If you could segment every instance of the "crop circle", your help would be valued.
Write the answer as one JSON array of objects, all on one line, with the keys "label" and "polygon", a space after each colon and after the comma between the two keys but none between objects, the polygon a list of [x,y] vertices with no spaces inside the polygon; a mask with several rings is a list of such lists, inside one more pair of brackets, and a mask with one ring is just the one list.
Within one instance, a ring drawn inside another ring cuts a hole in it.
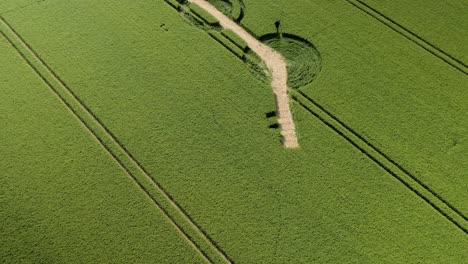
[{"label": "crop circle", "polygon": [[[315,80],[321,70],[322,62],[320,54],[313,44],[302,38],[294,35],[283,33],[281,37],[277,34],[269,34],[259,38],[262,42],[271,47],[282,55],[286,59],[288,74],[288,86],[291,88],[297,89],[305,86]],[[268,79],[265,75],[265,66],[261,65],[254,65],[252,62],[248,63],[254,75],[265,81]],[[249,50],[246,55],[254,56],[253,51]]]},{"label": "crop circle", "polygon": [[237,22],[240,22],[244,16],[245,6],[242,0],[208,0],[209,4],[210,3],[224,14]]}]

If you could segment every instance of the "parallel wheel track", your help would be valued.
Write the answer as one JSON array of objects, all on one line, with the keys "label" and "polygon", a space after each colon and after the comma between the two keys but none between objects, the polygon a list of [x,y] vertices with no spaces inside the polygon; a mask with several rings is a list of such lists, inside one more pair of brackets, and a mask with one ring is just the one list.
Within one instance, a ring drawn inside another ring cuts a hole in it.
[{"label": "parallel wheel track", "polygon": [[297,102],[301,107],[314,116],[361,152],[405,186],[432,207],[444,217],[465,233],[468,233],[468,218],[459,210],[402,166],[359,134],[353,129],[347,125],[302,91],[298,91],[293,94],[293,100]]},{"label": "parallel wheel track", "polygon": [[98,118],[66,84],[45,62],[7,21],[0,15],[0,33],[17,52],[20,56],[44,82],[50,89],[66,107],[79,121],[91,135],[106,151],[141,190],[155,205],[175,228],[200,255],[209,263],[234,263],[212,238],[210,238],[206,232],[196,224],[192,217],[187,214],[172,197],[148,172]]},{"label": "parallel wheel track", "polygon": [[373,18],[402,36],[411,41],[454,68],[455,69],[467,75],[468,75],[468,65],[462,61],[456,58],[445,51],[424,39],[405,27],[371,6],[360,0],[345,0],[350,4]]}]

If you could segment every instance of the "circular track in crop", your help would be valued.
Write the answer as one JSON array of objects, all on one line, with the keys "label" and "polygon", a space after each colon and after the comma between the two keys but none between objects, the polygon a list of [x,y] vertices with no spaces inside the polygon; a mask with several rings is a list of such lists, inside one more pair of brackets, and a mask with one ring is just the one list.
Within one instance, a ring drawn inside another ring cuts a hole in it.
[{"label": "circular track in crop", "polygon": [[[290,88],[297,89],[303,87],[312,82],[316,79],[322,67],[322,62],[320,54],[314,45],[308,41],[300,37],[291,34],[283,33],[281,38],[277,33],[273,34],[268,34],[261,37],[260,40],[281,54],[285,59],[287,63],[288,77],[288,85]],[[264,81],[268,80],[265,75],[265,67],[260,64],[255,65],[251,60],[248,64],[255,75]],[[248,51],[247,53],[250,57],[254,57],[253,51]]]},{"label": "circular track in crop", "polygon": [[237,22],[240,22],[244,16],[245,6],[242,0],[206,0],[210,3],[227,16],[231,18]]}]

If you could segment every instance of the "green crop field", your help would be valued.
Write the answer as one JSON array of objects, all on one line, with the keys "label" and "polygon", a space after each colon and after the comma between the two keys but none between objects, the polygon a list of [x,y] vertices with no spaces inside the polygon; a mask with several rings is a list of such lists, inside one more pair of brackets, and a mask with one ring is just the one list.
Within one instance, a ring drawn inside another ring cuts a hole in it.
[{"label": "green crop field", "polygon": [[468,37],[465,30],[468,26],[467,5],[466,1],[458,0],[452,0],[442,4],[440,1],[432,0],[402,1],[394,1],[360,0],[389,18],[405,27],[415,35],[427,40],[433,45],[453,57],[466,66],[468,63],[468,47],[466,44],[468,41]]},{"label": "green crop field", "polygon": [[[154,261],[193,262],[202,260],[184,239],[143,192],[138,192],[138,188],[80,123],[21,58],[3,37],[0,41],[2,60],[0,67],[2,94],[0,108],[2,114],[0,118],[2,124],[1,137],[1,202],[2,237],[0,241],[0,255],[3,263],[73,262],[79,259],[83,262],[150,262]],[[150,246],[151,250],[141,250]]]},{"label": "green crop field", "polygon": [[216,17],[198,5],[176,0],[100,0],[5,0],[0,2],[0,155],[0,263],[396,263],[464,263],[468,257],[468,157],[468,83],[465,45],[468,35],[464,14],[468,9],[462,0],[439,3],[430,1],[294,0],[213,0],[208,1],[258,39],[281,53],[287,64],[290,101],[300,146],[295,150],[282,147],[275,102],[266,68],[248,47],[248,42],[231,30],[221,28]]},{"label": "green crop field", "polygon": [[[329,3],[329,1],[315,1],[302,7],[318,12],[313,16],[294,17],[290,20],[285,16],[283,24],[289,31],[314,41],[324,58],[323,72],[317,81],[303,88],[302,92],[308,95],[379,148],[384,150],[389,156],[454,204],[465,216],[468,211],[468,194],[466,190],[467,185],[468,149],[463,146],[468,134],[468,124],[465,117],[468,112],[468,80],[467,76],[393,31],[380,23],[375,23],[373,18],[345,1]],[[256,1],[262,11],[255,11],[253,3],[250,12],[270,14],[267,16],[256,15],[254,21],[247,20],[245,25],[273,25],[275,16],[281,17],[281,13],[288,13],[287,8],[291,8],[291,13],[299,7],[285,4],[270,5],[271,10],[265,11],[261,1]],[[259,28],[253,31],[260,35],[269,33],[268,28]],[[335,10],[335,17],[330,17],[326,8]],[[310,26],[300,26],[299,22]],[[325,30],[333,24],[332,29]]]}]

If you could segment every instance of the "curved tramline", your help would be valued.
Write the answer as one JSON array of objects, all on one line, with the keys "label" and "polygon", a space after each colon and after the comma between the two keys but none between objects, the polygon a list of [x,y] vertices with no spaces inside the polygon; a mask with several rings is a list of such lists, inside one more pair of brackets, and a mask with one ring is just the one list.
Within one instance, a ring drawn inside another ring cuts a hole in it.
[{"label": "curved tramline", "polygon": [[271,78],[271,85],[275,96],[278,119],[278,123],[280,127],[283,145],[287,148],[296,148],[299,146],[292,115],[289,104],[288,89],[287,81],[288,81],[287,65],[284,59],[280,54],[270,47],[262,43],[249,33],[243,28],[205,0],[188,0],[188,2],[196,4],[216,18],[224,29],[228,29],[232,31],[245,41],[248,47],[260,57],[267,67]]}]

